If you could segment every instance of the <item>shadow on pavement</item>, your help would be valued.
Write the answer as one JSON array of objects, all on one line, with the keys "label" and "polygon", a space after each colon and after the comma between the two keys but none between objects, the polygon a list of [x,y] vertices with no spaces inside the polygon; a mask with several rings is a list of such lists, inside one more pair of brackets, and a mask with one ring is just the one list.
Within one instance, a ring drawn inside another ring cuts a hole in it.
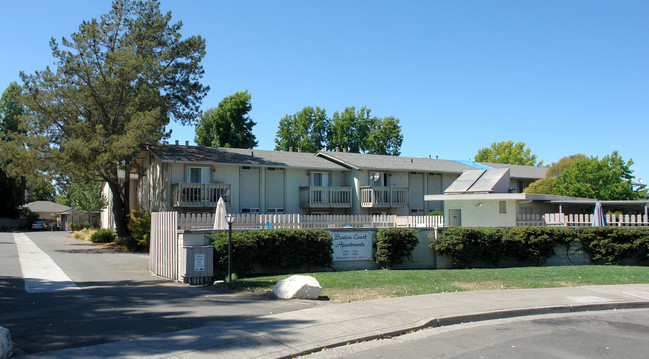
[{"label": "shadow on pavement", "polygon": [[[172,332],[205,326],[228,323],[253,318],[270,330],[297,323],[274,322],[272,318],[262,318],[268,314],[300,309],[315,305],[302,302],[271,300],[263,296],[247,296],[235,294],[217,294],[209,287],[190,287],[154,278],[148,281],[76,282],[81,289],[49,293],[25,293],[23,279],[14,277],[0,277],[0,325],[9,329],[18,353],[31,353],[92,345],[124,340],[133,340],[139,337]],[[214,339],[236,338],[238,330],[233,328],[221,333],[215,333]],[[187,343],[191,338],[170,336],[167,340],[175,341],[179,347],[195,343]]]}]

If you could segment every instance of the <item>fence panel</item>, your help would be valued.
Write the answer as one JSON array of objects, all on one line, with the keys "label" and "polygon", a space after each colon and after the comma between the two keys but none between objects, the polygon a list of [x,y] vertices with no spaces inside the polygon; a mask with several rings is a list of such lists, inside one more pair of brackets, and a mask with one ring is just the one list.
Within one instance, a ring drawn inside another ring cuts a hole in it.
[{"label": "fence panel", "polygon": [[150,270],[155,274],[173,280],[178,280],[178,238],[177,234],[178,222],[178,216],[177,212],[155,212],[151,214],[151,234],[150,243],[149,266]]}]

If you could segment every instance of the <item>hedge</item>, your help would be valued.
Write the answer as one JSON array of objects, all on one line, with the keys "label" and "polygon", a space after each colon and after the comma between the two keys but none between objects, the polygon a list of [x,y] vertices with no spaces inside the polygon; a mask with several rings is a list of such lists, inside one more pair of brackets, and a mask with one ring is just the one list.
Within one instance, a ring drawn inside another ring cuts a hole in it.
[{"label": "hedge", "polygon": [[[232,235],[232,272],[239,277],[244,277],[256,270],[262,270],[270,273],[280,271],[328,267],[332,265],[332,238],[329,232],[325,230],[295,229],[275,229],[269,230],[234,231]],[[212,240],[215,250],[214,264],[215,270],[215,275],[221,275],[227,273],[228,253],[228,232],[223,231],[212,235]]]},{"label": "hedge", "polygon": [[534,227],[494,228],[453,227],[444,229],[436,239],[432,237],[430,247],[440,254],[449,256],[455,266],[460,268],[488,264],[498,267],[504,259],[515,259],[522,263],[532,263],[541,266],[547,259],[555,254],[554,249],[557,245],[569,246],[577,242],[582,243],[584,250],[588,255],[592,262],[602,264],[619,264],[625,260],[633,260],[643,264],[649,263],[649,228],[627,227],[593,227],[571,228]]},{"label": "hedge", "polygon": [[375,255],[375,262],[383,268],[391,268],[396,265],[403,263],[405,258],[411,259],[413,250],[419,241],[416,230],[408,228],[387,228],[383,229],[379,229],[377,233],[377,249]]}]

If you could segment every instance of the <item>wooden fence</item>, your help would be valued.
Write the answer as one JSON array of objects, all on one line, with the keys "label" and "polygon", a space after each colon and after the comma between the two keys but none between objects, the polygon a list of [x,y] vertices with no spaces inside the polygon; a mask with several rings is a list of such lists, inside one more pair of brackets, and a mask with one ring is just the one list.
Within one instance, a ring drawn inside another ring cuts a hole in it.
[{"label": "wooden fence", "polygon": [[[517,226],[551,226],[580,227],[591,226],[593,214],[574,214],[552,213],[542,215],[537,214],[531,215],[518,215],[517,220]],[[649,226],[649,216],[645,215],[622,215],[606,214],[606,226]]]},{"label": "wooden fence", "polygon": [[149,269],[155,274],[159,276],[174,280],[179,280],[178,266],[179,254],[178,236],[177,232],[178,224],[178,219],[177,212],[154,212],[151,216],[151,231],[149,261]]},{"label": "wooden fence", "polygon": [[[289,214],[235,214],[233,229],[255,229],[266,228],[268,222],[274,228],[304,228],[308,229],[319,228],[381,228],[398,226],[403,227],[420,227],[437,228],[445,226],[443,216],[405,216],[383,215],[311,215]],[[189,213],[178,215],[178,229],[189,230],[212,229],[214,221],[214,213]]]}]

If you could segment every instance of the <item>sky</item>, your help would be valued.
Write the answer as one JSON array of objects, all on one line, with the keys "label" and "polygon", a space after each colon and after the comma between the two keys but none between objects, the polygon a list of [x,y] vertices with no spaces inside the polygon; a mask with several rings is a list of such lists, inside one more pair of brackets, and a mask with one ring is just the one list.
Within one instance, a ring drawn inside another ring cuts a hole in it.
[{"label": "sky", "polygon": [[[171,12],[174,21],[183,21],[182,36],[199,35],[206,39],[207,53],[202,62],[205,72],[202,83],[212,88],[202,103],[202,111],[217,106],[224,97],[247,89],[251,95],[251,119],[257,123],[253,130],[259,149],[272,150],[280,119],[309,106],[324,108],[329,116],[350,106],[370,108],[375,117],[397,116],[404,136],[401,156],[464,160],[472,159],[480,149],[501,141],[523,142],[546,165],[573,154],[603,157],[617,150],[624,160],[632,159],[635,176],[649,182],[649,1],[545,0],[350,1],[263,1],[161,0],[161,10]],[[3,2],[0,17],[0,87],[4,89],[13,81],[20,82],[19,71],[30,73],[53,65],[49,39],[69,38],[82,22],[110,11],[110,0],[71,0],[67,1],[23,0]],[[194,143],[195,127],[172,124],[171,142]]]}]

